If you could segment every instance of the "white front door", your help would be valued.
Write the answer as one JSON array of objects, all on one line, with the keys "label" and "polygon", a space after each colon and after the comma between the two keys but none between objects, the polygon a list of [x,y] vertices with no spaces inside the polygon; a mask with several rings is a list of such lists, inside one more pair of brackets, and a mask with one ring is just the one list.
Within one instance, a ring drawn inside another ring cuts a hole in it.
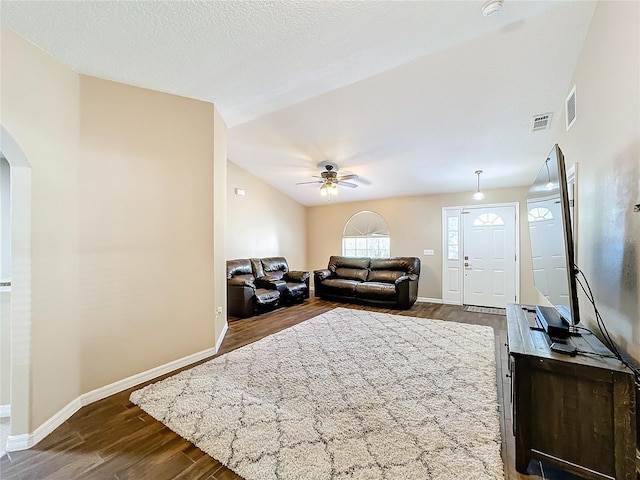
[{"label": "white front door", "polygon": [[463,304],[472,305],[504,308],[508,302],[516,302],[517,285],[516,274],[516,205],[490,206],[467,207],[462,210],[463,236],[463,263],[464,267],[463,288]]}]

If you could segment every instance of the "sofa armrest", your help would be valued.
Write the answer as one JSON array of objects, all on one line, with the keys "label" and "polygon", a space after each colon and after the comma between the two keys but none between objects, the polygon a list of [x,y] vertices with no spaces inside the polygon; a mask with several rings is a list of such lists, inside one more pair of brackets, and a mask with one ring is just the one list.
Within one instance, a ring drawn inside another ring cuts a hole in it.
[{"label": "sofa armrest", "polygon": [[306,282],[308,278],[309,280],[310,274],[310,272],[304,271],[289,271],[284,275],[285,279],[290,280],[296,282]]},{"label": "sofa armrest", "polygon": [[250,287],[255,289],[255,284],[249,280],[244,278],[234,277],[233,277],[227,280],[228,287],[229,286],[245,286]]},{"label": "sofa armrest", "polygon": [[249,317],[253,315],[256,307],[256,295],[255,297],[256,287],[249,279],[235,277],[228,280],[227,297],[227,310],[229,315],[234,317],[245,318]]},{"label": "sofa armrest", "polygon": [[415,274],[407,274],[409,275],[404,275],[398,278],[395,283],[397,295],[397,307],[403,309],[409,309],[416,301],[418,297],[418,285],[419,275]]},{"label": "sofa armrest", "polygon": [[408,275],[404,275],[400,277],[395,280],[395,284],[397,285],[405,281],[417,281],[419,277],[417,277],[419,276],[414,274],[410,274]]},{"label": "sofa armrest", "polygon": [[320,280],[321,281],[331,277],[332,273],[331,271],[327,269],[322,269],[324,270],[318,270],[314,271],[314,276],[316,280]]}]

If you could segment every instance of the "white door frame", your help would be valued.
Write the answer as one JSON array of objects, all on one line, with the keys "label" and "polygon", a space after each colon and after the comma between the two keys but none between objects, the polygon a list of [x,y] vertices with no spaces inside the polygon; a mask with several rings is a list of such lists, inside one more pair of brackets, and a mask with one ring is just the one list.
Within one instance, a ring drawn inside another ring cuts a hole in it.
[{"label": "white door frame", "polygon": [[462,249],[464,244],[464,226],[462,220],[462,212],[466,209],[489,208],[495,208],[513,206],[515,210],[515,250],[516,254],[515,263],[515,283],[516,281],[515,303],[519,303],[520,297],[520,219],[519,202],[507,202],[503,203],[442,207],[442,213],[442,297],[443,303],[448,304],[463,305],[464,279],[464,275],[460,275],[460,283],[457,296],[446,291],[446,286],[449,285],[449,279],[447,263],[452,261],[447,260],[448,245],[447,224],[446,219],[457,211],[459,219],[459,239],[458,272],[464,272],[464,257]]},{"label": "white door frame", "polygon": [[25,439],[31,438],[29,434],[33,430],[31,422],[32,387],[31,340],[31,329],[32,325],[31,308],[31,166],[25,154],[6,129],[0,124],[0,148],[10,165],[11,197],[11,303],[10,307],[11,341],[10,435],[7,442],[7,452],[27,448],[33,445],[25,445]]}]

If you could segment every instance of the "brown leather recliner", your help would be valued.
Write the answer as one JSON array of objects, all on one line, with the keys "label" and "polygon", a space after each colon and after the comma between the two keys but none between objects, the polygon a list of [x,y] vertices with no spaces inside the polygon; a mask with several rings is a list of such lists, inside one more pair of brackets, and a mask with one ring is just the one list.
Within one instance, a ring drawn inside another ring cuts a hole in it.
[{"label": "brown leather recliner", "polygon": [[[254,272],[257,277],[256,281],[258,286],[263,286],[267,288],[274,288],[281,292],[281,301],[291,303],[309,298],[309,292],[310,272],[304,271],[290,271],[287,261],[284,257],[270,257],[260,259],[259,262],[254,262]],[[251,259],[253,261],[258,259]]]},{"label": "brown leather recliner", "polygon": [[262,259],[255,258],[227,260],[227,310],[229,315],[237,317],[246,318],[271,308],[309,298],[309,272],[295,271],[289,271],[288,263],[284,257],[274,257]]}]

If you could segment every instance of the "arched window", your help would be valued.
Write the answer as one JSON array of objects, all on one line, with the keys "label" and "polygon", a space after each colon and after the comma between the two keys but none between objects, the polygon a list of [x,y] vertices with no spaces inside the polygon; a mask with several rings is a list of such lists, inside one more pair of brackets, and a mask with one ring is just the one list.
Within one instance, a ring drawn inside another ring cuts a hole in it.
[{"label": "arched window", "polygon": [[388,228],[386,222],[382,216],[375,212],[369,211],[362,211],[355,214],[349,219],[345,225],[343,233],[342,252],[343,256],[361,257],[382,258],[390,256],[390,237]]},{"label": "arched window", "polygon": [[474,220],[472,225],[475,227],[482,226],[492,226],[503,225],[505,224],[503,218],[498,215],[494,213],[483,213]]},{"label": "arched window", "polygon": [[546,207],[535,207],[528,211],[528,222],[535,222],[547,220],[552,220],[553,216],[552,212]]}]

